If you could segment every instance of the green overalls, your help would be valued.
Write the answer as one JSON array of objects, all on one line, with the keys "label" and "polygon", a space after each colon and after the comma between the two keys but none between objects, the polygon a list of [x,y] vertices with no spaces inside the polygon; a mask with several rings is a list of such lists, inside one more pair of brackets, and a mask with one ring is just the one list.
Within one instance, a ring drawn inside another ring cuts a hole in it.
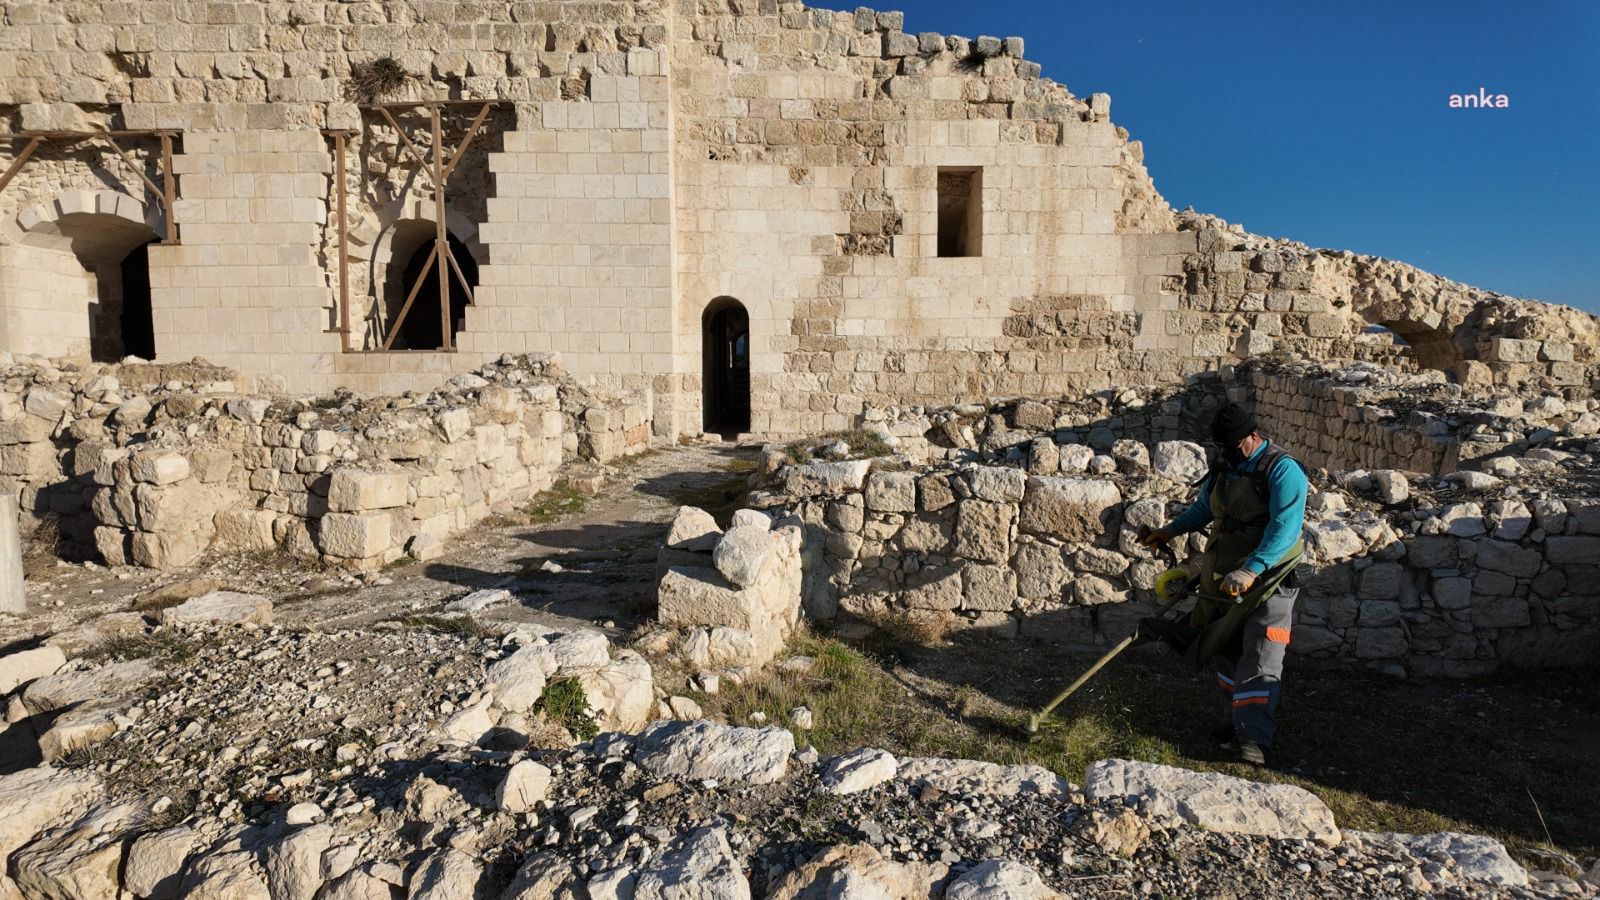
[{"label": "green overalls", "polygon": [[[1197,634],[1184,655],[1197,669],[1215,658],[1219,684],[1228,692],[1231,716],[1238,736],[1269,747],[1275,730],[1274,716],[1281,680],[1283,659],[1289,640],[1297,588],[1285,582],[1298,566],[1304,547],[1302,538],[1258,577],[1252,587],[1237,602],[1201,598],[1186,620],[1190,631]],[[1200,582],[1202,594],[1221,596],[1221,579],[1244,563],[1260,544],[1269,521],[1268,478],[1274,464],[1297,464],[1273,446],[1256,462],[1260,475],[1214,473],[1210,491],[1210,504],[1213,517],[1212,533],[1203,556]]]}]

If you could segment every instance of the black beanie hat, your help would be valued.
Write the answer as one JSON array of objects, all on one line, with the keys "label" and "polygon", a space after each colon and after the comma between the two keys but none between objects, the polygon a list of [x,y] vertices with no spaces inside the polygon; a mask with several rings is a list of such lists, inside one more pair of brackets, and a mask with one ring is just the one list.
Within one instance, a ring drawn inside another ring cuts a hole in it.
[{"label": "black beanie hat", "polygon": [[1237,404],[1229,404],[1218,410],[1212,422],[1211,433],[1212,440],[1217,444],[1225,446],[1237,443],[1257,430],[1257,424],[1253,416]]}]

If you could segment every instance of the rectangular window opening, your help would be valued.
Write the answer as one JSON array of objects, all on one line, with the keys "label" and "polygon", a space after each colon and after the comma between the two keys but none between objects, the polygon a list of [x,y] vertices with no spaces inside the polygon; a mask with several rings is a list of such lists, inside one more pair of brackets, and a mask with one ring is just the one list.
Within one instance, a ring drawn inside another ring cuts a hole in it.
[{"label": "rectangular window opening", "polygon": [[937,174],[938,214],[937,256],[942,257],[978,257],[982,255],[982,169],[978,167],[939,167]]}]

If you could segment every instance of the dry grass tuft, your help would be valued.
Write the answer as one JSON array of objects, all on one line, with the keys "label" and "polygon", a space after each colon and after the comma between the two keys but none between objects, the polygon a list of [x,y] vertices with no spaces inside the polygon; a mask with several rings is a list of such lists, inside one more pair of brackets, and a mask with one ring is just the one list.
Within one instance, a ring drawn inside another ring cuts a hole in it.
[{"label": "dry grass tuft", "polygon": [[415,77],[404,69],[402,65],[392,57],[386,56],[366,62],[352,64],[348,86],[351,98],[363,103],[373,103],[400,90]]}]

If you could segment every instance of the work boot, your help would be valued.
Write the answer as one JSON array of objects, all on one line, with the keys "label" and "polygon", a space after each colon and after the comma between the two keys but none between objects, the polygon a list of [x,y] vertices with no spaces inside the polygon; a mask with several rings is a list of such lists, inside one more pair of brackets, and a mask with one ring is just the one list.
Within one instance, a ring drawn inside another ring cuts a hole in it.
[{"label": "work boot", "polygon": [[1221,722],[1210,733],[1211,738],[1215,740],[1223,749],[1232,749],[1237,741],[1236,730],[1231,722]]},{"label": "work boot", "polygon": [[1237,754],[1241,762],[1263,767],[1266,763],[1264,749],[1258,744],[1252,741],[1240,740],[1237,746]]}]

